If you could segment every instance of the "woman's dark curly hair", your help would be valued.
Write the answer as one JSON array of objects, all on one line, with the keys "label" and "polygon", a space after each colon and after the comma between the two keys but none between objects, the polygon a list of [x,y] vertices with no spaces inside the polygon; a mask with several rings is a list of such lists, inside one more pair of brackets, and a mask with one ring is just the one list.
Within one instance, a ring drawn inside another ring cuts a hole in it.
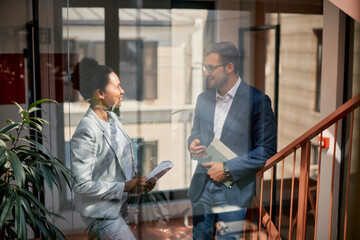
[{"label": "woman's dark curly hair", "polygon": [[78,90],[85,100],[92,98],[95,90],[99,89],[105,92],[105,87],[108,82],[109,74],[114,70],[104,65],[99,65],[95,59],[84,57],[80,62],[75,65],[73,72],[71,76],[74,89]]}]

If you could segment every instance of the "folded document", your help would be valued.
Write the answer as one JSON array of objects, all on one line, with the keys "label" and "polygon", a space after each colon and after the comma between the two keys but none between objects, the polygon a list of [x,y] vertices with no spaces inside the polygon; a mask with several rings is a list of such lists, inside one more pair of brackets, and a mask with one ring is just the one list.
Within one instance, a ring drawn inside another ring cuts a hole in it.
[{"label": "folded document", "polygon": [[154,183],[159,179],[175,165],[171,162],[172,161],[166,160],[164,161],[163,161],[148,174],[146,178],[147,180],[148,181]]},{"label": "folded document", "polygon": [[[208,162],[225,162],[237,156],[235,153],[219,140],[215,137],[214,139],[207,148],[206,150],[206,154],[203,159],[198,159],[198,161],[203,163]],[[230,188],[233,181],[226,181],[222,183],[227,187]]]}]

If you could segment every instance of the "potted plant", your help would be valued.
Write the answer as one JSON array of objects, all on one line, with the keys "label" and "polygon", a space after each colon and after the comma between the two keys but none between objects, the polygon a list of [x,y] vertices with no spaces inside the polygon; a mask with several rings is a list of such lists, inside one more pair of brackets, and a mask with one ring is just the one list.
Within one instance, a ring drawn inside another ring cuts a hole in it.
[{"label": "potted plant", "polygon": [[70,189],[74,179],[70,170],[58,159],[52,155],[48,149],[33,138],[29,133],[34,132],[45,142],[47,140],[43,133],[42,125],[50,123],[42,118],[32,116],[32,113],[39,111],[44,111],[37,106],[45,102],[56,102],[49,99],[42,99],[31,104],[28,109],[23,109],[19,104],[15,103],[19,109],[19,113],[22,120],[18,122],[14,122],[8,118],[7,125],[0,130],[0,239],[27,239],[28,226],[34,230],[38,229],[42,237],[48,239],[66,239],[61,232],[50,220],[54,217],[65,219],[57,214],[48,210],[37,198],[34,193],[45,193],[44,181],[52,192],[54,184],[58,189],[62,190],[61,175],[65,180]]}]

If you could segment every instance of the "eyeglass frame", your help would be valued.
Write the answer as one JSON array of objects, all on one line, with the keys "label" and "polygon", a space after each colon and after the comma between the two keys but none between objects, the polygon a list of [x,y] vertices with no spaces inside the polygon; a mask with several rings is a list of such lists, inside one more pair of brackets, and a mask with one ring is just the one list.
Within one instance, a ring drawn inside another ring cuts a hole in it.
[{"label": "eyeglass frame", "polygon": [[208,71],[209,74],[212,74],[214,70],[218,67],[222,66],[226,66],[228,63],[226,64],[222,64],[214,66],[210,65],[202,65],[203,71],[205,71],[203,72]]}]

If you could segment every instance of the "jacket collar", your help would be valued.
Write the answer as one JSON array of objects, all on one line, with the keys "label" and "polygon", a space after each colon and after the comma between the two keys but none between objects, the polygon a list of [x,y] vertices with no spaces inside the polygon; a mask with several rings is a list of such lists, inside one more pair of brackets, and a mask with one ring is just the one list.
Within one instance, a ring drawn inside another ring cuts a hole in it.
[{"label": "jacket collar", "polygon": [[[122,161],[121,160],[121,155],[119,151],[121,150],[119,148],[118,151],[115,150],[111,142],[110,137],[107,130],[105,129],[103,125],[100,121],[101,121],[94,111],[90,108],[89,108],[86,114],[91,120],[93,120],[96,125],[100,128],[103,133],[106,140],[110,147],[114,152],[117,157],[118,160],[122,169],[124,170],[124,166]],[[129,142],[130,143],[131,151],[131,159],[133,163],[133,172],[135,172],[135,165],[134,167],[135,160],[135,156],[133,147],[132,142],[130,138],[126,133],[124,130],[120,121],[117,117],[115,113],[111,112],[108,112],[110,118],[111,118],[121,131]]]},{"label": "jacket collar", "polygon": [[107,135],[108,135],[106,130],[103,125],[100,121],[101,121],[94,111],[89,107],[89,108],[86,113],[85,116],[86,116],[93,120],[96,125]]}]

